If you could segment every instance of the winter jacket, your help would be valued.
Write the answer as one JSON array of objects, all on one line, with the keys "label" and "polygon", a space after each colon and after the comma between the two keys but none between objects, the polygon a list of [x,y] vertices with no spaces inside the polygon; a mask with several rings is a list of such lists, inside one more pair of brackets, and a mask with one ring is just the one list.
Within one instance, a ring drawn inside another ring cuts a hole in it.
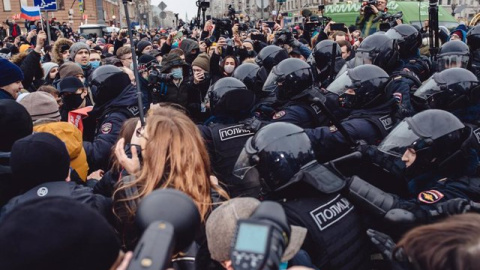
[{"label": "winter jacket", "polygon": [[82,134],[73,124],[66,122],[49,122],[51,123],[46,123],[34,125],[33,132],[45,132],[50,133],[54,135],[64,142],[67,148],[70,158],[70,167],[74,169],[83,181],[86,181],[88,170],[89,169],[88,165],[85,151],[83,147]]}]

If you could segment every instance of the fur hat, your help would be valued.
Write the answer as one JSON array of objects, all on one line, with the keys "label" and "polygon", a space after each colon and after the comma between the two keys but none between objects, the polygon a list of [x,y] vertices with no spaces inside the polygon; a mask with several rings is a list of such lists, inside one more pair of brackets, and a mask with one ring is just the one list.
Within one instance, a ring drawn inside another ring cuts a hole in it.
[{"label": "fur hat", "polygon": [[64,63],[63,57],[62,50],[68,50],[68,52],[70,48],[73,44],[73,41],[70,40],[65,38],[60,38],[54,43],[52,51],[53,57],[52,61],[60,65]]}]

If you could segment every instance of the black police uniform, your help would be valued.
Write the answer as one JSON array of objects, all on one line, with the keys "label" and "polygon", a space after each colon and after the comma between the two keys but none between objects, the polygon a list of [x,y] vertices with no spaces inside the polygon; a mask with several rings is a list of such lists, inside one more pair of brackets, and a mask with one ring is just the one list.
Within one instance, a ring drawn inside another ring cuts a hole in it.
[{"label": "black police uniform", "polygon": [[329,40],[323,40],[316,45],[307,61],[312,67],[314,75],[316,86],[324,88],[327,88],[330,84],[335,78],[338,73],[347,62],[342,58],[341,48],[336,42]]},{"label": "black police uniform", "polygon": [[278,201],[283,207],[290,224],[307,228],[308,234],[302,247],[308,253],[316,267],[320,269],[370,269],[369,242],[366,236],[362,220],[357,210],[352,203],[339,193],[345,185],[345,181],[334,174],[316,161],[312,144],[305,132],[299,127],[289,123],[272,123],[262,128],[251,138],[247,141],[244,148],[235,165],[234,174],[244,179],[252,177],[261,178],[262,187],[265,199]]},{"label": "black police uniform", "polygon": [[221,183],[225,184],[228,191],[231,197],[246,196],[255,196],[259,194],[258,184],[246,181],[242,181],[237,177],[232,174],[235,163],[247,139],[255,134],[239,123],[250,116],[251,110],[255,102],[255,97],[254,92],[247,89],[245,85],[238,79],[231,77],[219,79],[209,90],[210,108],[213,116],[208,121],[208,125],[198,125],[203,138],[206,142],[213,170]]},{"label": "black police uniform", "polygon": [[480,80],[480,26],[477,25],[470,29],[468,33],[467,34],[467,45],[469,46],[471,55],[471,64],[470,69]]},{"label": "black police uniform", "polygon": [[108,163],[112,148],[118,138],[123,123],[128,119],[139,115],[139,109],[137,104],[136,89],[133,85],[128,85],[117,97],[99,107],[95,106],[89,114],[89,117],[96,119],[95,135],[92,142],[84,141],[83,143],[86,153],[90,171],[94,171],[99,169],[108,170]]},{"label": "black police uniform", "polygon": [[[325,126],[329,125],[330,121],[325,115],[319,105],[312,101],[309,101],[309,97],[302,96],[298,98],[294,98],[283,106],[278,109],[272,117],[271,122],[286,122],[294,124],[299,126],[303,128],[314,128],[320,126]],[[311,89],[314,91],[318,91],[318,89]]]},{"label": "black police uniform", "polygon": [[248,138],[254,135],[252,131],[245,129],[243,124],[236,123],[232,124],[211,123],[209,126],[200,125],[198,126],[207,146],[214,172],[220,181],[225,184],[230,196],[232,197],[236,197],[248,195],[252,195],[250,188],[254,188],[253,193],[255,193],[255,187],[252,187],[242,181],[237,177],[231,174],[235,163]]},{"label": "black police uniform", "polygon": [[302,247],[310,256],[314,265],[320,269],[371,269],[370,262],[370,255],[371,251],[369,241],[365,233],[366,229],[363,224],[362,218],[358,210],[349,200],[339,193],[328,194],[320,192],[305,184],[300,184],[293,186],[286,191],[275,195],[276,200],[281,203],[285,211],[290,224],[305,227],[308,231],[305,241]]}]

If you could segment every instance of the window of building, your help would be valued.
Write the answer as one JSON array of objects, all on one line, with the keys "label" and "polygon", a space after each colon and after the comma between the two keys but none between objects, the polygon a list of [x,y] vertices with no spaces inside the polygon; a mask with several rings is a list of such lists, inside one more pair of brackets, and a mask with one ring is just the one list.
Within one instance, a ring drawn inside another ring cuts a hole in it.
[{"label": "window of building", "polygon": [[11,5],[10,0],[3,0],[3,10],[6,11],[11,11]]},{"label": "window of building", "polygon": [[451,0],[447,0],[447,5],[451,5],[452,0],[451,2]]}]

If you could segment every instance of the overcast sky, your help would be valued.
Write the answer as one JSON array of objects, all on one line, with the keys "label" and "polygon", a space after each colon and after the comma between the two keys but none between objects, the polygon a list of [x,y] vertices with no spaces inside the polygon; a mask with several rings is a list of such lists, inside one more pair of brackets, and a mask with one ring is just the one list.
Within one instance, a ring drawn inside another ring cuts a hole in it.
[{"label": "overcast sky", "polygon": [[172,11],[175,13],[179,13],[179,18],[181,18],[185,20],[185,14],[188,13],[188,19],[190,19],[195,16],[196,16],[197,11],[196,0],[151,0],[151,4],[154,5],[158,6],[159,3],[163,1],[167,6],[166,10]]}]

